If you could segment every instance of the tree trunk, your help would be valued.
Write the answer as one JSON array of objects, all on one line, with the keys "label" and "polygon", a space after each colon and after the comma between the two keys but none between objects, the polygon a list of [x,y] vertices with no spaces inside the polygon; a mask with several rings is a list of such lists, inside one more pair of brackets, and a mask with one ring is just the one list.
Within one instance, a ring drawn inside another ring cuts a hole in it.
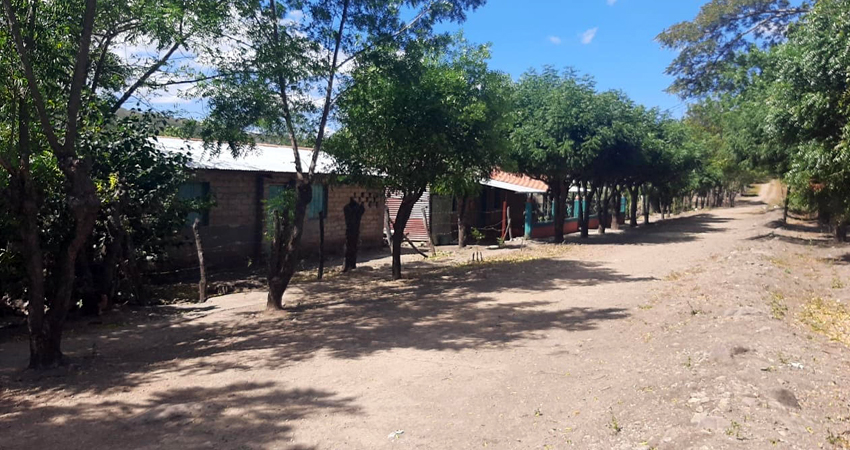
[{"label": "tree trunk", "polygon": [[274,232],[272,244],[272,249],[269,261],[269,274],[268,278],[269,290],[267,301],[266,310],[282,310],[284,306],[282,298],[296,270],[297,254],[303,232],[303,228],[307,207],[312,199],[312,184],[306,181],[300,181],[296,189],[296,195],[295,208],[293,220],[289,220],[289,211],[274,213]]},{"label": "tree trunk", "polygon": [[424,188],[416,193],[409,194],[405,193],[402,198],[394,223],[392,239],[393,248],[392,253],[392,279],[397,280],[402,278],[401,265],[401,248],[404,241],[404,230],[408,222],[414,207],[416,203],[424,192]]},{"label": "tree trunk", "polygon": [[550,189],[552,193],[554,202],[553,213],[554,217],[553,218],[553,243],[562,243],[564,239],[565,207],[565,188],[563,180],[558,180],[553,183],[550,183]]},{"label": "tree trunk", "polygon": [[638,223],[637,218],[637,209],[639,197],[638,196],[638,186],[633,187],[629,188],[630,202],[629,204],[630,208],[629,215],[630,221],[629,226],[632,228],[637,227]]},{"label": "tree trunk", "polygon": [[649,217],[650,213],[649,206],[649,194],[646,188],[644,188],[643,196],[642,209],[644,221],[644,225],[649,225]]},{"label": "tree trunk", "polygon": [[360,237],[360,228],[362,216],[365,212],[364,204],[355,202],[353,197],[348,204],[343,209],[345,220],[346,232],[345,251],[344,272],[351,270],[356,268],[357,257]]},{"label": "tree trunk", "polygon": [[50,328],[45,321],[45,305],[46,301],[44,261],[39,232],[38,214],[39,208],[37,192],[30,173],[30,150],[29,115],[27,102],[23,100],[19,101],[18,119],[18,141],[19,167],[10,172],[10,185],[12,199],[18,211],[20,223],[19,227],[28,286],[28,309],[27,321],[29,334],[30,354],[29,368],[37,369],[55,366],[61,361],[61,348],[57,345],[51,345]]},{"label": "tree trunk", "polygon": [[458,238],[458,248],[461,249],[465,248],[466,244],[466,221],[465,223],[467,205],[468,197],[464,196],[459,199],[458,205],[457,216]]},{"label": "tree trunk", "polygon": [[118,287],[116,281],[118,272],[124,252],[125,241],[127,233],[124,227],[119,204],[115,204],[113,208],[110,217],[107,221],[107,229],[110,240],[106,247],[100,271],[95,274],[95,284],[97,291],[103,299],[100,310],[109,309],[114,303],[115,297]]},{"label": "tree trunk", "polygon": [[199,293],[199,302],[204,303],[207,299],[206,295],[207,291],[207,284],[206,271],[204,259],[204,253],[200,233],[199,231],[200,219],[196,217],[192,227],[193,234],[195,242],[198,257],[200,277],[198,285]]},{"label": "tree trunk", "polygon": [[787,187],[784,201],[783,222],[783,223],[787,224],[788,219],[789,207],[789,201],[791,193],[791,186],[790,183]]},{"label": "tree trunk", "polygon": [[613,211],[611,223],[611,230],[619,230],[620,226],[619,220],[621,216],[621,211],[622,200],[619,191],[614,195],[612,197],[612,207]]},{"label": "tree trunk", "polygon": [[145,292],[140,271],[136,259],[135,245],[133,240],[132,235],[125,235],[123,243],[123,251],[124,257],[122,260],[122,269],[130,286],[131,295],[136,302],[140,304],[146,303],[147,298]]},{"label": "tree trunk", "polygon": [[847,242],[847,234],[848,222],[842,220],[835,225],[834,232],[835,241],[840,243]]},{"label": "tree trunk", "polygon": [[660,198],[657,192],[656,191],[655,195],[650,195],[649,197],[650,201],[650,205],[652,209],[655,213],[661,213],[661,205]]},{"label": "tree trunk", "polygon": [[832,213],[823,205],[818,205],[818,221],[821,225],[828,226],[832,223]]}]

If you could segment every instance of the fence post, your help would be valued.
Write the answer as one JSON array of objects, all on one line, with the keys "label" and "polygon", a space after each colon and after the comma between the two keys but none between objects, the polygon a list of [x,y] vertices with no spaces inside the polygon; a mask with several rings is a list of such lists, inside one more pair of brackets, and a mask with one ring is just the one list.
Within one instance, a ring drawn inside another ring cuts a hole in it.
[{"label": "fence post", "polygon": [[325,254],[324,256],[325,227],[325,222],[324,224],[325,216],[325,212],[321,211],[319,214],[319,261],[317,279],[322,281],[323,275]]},{"label": "fence post", "polygon": [[502,203],[502,213],[501,232],[500,236],[501,236],[503,240],[506,235],[507,219],[507,199],[505,199]]},{"label": "fence post", "polygon": [[195,242],[196,246],[200,269],[200,278],[198,286],[199,288],[199,302],[204,303],[206,299],[207,284],[203,250],[202,243],[199,231],[199,227],[200,219],[196,217],[192,227]]},{"label": "fence post", "polygon": [[428,211],[428,209],[423,206],[422,211],[426,229],[426,232],[428,236],[428,241],[430,253],[432,257],[436,256],[436,251],[433,240]]}]

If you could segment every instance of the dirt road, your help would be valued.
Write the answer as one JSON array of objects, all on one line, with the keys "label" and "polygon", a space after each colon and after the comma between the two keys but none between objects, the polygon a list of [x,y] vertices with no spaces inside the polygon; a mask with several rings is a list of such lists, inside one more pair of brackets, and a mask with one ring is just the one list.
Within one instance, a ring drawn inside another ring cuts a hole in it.
[{"label": "dirt road", "polygon": [[691,213],[647,227],[594,237],[580,245],[538,246],[483,264],[432,264],[395,283],[388,281],[385,267],[300,286],[292,298],[301,304],[281,317],[262,315],[263,293],[248,293],[216,298],[204,305],[171,308],[169,318],[137,312],[123,323],[79,329],[65,344],[75,363],[69,370],[41,377],[19,371],[26,361],[26,342],[0,342],[0,449],[26,448],[409,449],[601,449],[850,448],[850,351],[843,341],[850,331],[841,319],[850,289],[850,247],[835,247],[804,222],[776,229],[781,213],[753,200],[736,208]]}]

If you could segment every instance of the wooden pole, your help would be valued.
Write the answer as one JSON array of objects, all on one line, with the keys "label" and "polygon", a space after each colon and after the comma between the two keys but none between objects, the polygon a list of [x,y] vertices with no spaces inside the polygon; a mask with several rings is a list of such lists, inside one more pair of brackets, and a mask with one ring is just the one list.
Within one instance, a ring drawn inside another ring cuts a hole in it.
[{"label": "wooden pole", "polygon": [[387,242],[392,255],[392,232],[390,214],[389,206],[385,206],[385,233],[387,238]]},{"label": "wooden pole", "polygon": [[[506,225],[508,241],[514,240],[513,239],[512,235],[511,222],[510,207],[507,207],[507,211],[506,215],[507,219],[507,227]],[[503,239],[504,241],[504,236]]]},{"label": "wooden pole", "polygon": [[501,233],[502,239],[504,239],[506,235],[507,223],[507,199],[505,199],[502,203],[502,212]]},{"label": "wooden pole", "polygon": [[319,214],[319,261],[317,279],[322,281],[323,275],[325,254],[324,256],[325,227],[325,212],[322,210]]},{"label": "wooden pole", "polygon": [[432,231],[430,226],[430,222],[427,209],[423,207],[422,212],[428,237],[428,241],[430,253],[432,257],[436,255],[436,251],[432,236]]},{"label": "wooden pole", "polygon": [[192,227],[196,247],[198,256],[200,272],[200,280],[198,285],[199,291],[199,302],[205,302],[207,298],[206,297],[207,284],[203,250],[202,243],[199,231],[199,227],[200,219],[196,217]]}]

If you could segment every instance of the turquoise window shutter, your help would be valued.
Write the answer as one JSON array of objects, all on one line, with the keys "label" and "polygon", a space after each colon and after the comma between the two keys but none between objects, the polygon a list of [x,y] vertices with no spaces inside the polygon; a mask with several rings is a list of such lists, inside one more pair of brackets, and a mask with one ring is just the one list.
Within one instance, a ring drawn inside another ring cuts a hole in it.
[{"label": "turquoise window shutter", "polygon": [[[326,212],[327,208],[326,201],[326,186],[319,184],[314,184],[312,187],[312,199],[307,209],[307,219],[318,219],[320,212]],[[269,198],[273,198],[282,194],[286,189],[290,189],[290,187],[286,185],[271,185],[269,188]]]},{"label": "turquoise window shutter", "polygon": [[[210,186],[208,182],[191,182],[182,184],[178,189],[178,198],[181,200],[191,200],[208,198]],[[209,215],[207,210],[202,212],[190,212],[187,216],[185,224],[190,227],[194,222],[196,218],[200,219],[201,225],[209,225]]]},{"label": "turquoise window shutter", "polygon": [[320,213],[326,212],[326,203],[325,186],[320,184],[314,184],[312,187],[312,200],[308,207],[308,219],[318,219]]}]

